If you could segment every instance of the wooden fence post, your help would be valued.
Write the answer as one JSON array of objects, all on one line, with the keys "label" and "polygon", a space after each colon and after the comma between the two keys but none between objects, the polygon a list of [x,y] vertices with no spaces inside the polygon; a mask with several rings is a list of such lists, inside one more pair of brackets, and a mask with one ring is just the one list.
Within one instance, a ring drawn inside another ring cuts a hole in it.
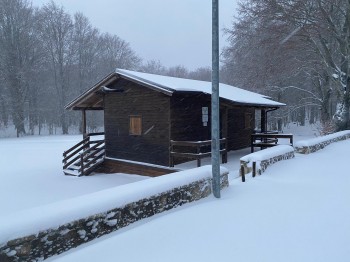
[{"label": "wooden fence post", "polygon": [[240,169],[242,180],[242,182],[245,182],[244,166],[242,164],[240,168]]},{"label": "wooden fence post", "polygon": [[253,162],[253,166],[252,175],[254,178],[256,175],[256,162]]},{"label": "wooden fence post", "polygon": [[197,160],[197,167],[200,167],[201,165],[201,160],[200,156],[201,148],[199,144],[197,146],[197,155],[198,153]]}]

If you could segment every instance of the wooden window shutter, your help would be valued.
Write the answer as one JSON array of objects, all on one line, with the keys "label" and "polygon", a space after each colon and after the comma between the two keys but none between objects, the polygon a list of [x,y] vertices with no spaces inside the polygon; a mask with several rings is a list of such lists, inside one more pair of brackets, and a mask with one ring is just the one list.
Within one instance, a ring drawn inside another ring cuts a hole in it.
[{"label": "wooden window shutter", "polygon": [[130,116],[130,120],[129,133],[131,135],[141,135],[142,133],[142,117],[140,116]]}]

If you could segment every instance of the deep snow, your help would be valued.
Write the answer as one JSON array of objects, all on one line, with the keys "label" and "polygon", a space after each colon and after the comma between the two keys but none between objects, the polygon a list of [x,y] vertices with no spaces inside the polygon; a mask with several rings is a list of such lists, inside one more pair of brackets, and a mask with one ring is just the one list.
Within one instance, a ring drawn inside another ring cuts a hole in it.
[{"label": "deep snow", "polygon": [[330,141],[333,139],[335,139],[342,136],[346,137],[346,136],[350,135],[350,131],[348,130],[344,130],[346,131],[343,131],[327,135],[323,136],[316,137],[312,139],[305,140],[299,141],[296,143],[295,144],[296,147],[305,147],[312,146],[325,142]]},{"label": "deep snow", "polygon": [[[235,174],[230,176],[230,187],[222,192],[222,198],[218,200],[211,197],[144,220],[48,260],[61,262],[80,261],[171,261],[256,261],[260,262],[271,261],[295,262],[324,261],[348,262],[350,257],[350,211],[348,207],[350,196],[350,173],[347,168],[350,140],[333,143],[324,149],[309,155],[296,155],[295,159],[279,162],[269,167],[264,174],[253,179],[248,176],[246,184],[235,178]],[[108,189],[120,185],[142,180],[144,177],[119,174],[76,178],[63,175],[61,166],[62,152],[80,140],[82,136],[53,136],[49,137],[28,137],[17,139],[0,139],[0,159],[1,175],[0,192],[0,216],[34,207],[40,210],[40,206]],[[294,129],[299,128],[292,124],[286,132],[294,134],[295,140],[302,140],[317,133],[316,127],[312,133],[306,131],[298,136]],[[239,161],[229,163],[230,170],[235,173],[239,165]],[[239,158],[250,149],[230,153]]]},{"label": "deep snow", "polygon": [[50,259],[55,262],[96,261],[168,261],[241,261],[248,262],[252,261],[265,262],[277,261],[290,262],[330,261],[347,262],[350,257],[350,211],[349,207],[350,191],[350,173],[347,166],[350,144],[350,139],[329,145],[328,147],[313,154],[305,155],[296,154],[296,158],[279,162],[273,165],[262,175],[243,183],[238,179],[230,180],[231,186],[222,192],[222,198],[218,200],[210,197],[193,204],[187,205],[140,222],[61,255]]},{"label": "deep snow", "polygon": [[[71,198],[45,205],[39,206],[35,208],[27,209],[17,212],[0,216],[0,245],[14,239],[34,234],[52,228],[57,228],[62,225],[117,208],[126,206],[128,204],[157,195],[161,193],[193,183],[193,182],[211,178],[212,172],[211,166],[201,166],[203,167],[183,171],[166,175],[155,178],[146,179],[129,184],[118,186],[100,191]],[[220,173],[223,175],[228,173],[227,169],[221,167]]]},{"label": "deep snow", "polygon": [[81,135],[75,136],[43,136],[0,139],[0,176],[1,180],[0,187],[0,217],[12,213],[66,199],[130,183],[146,179],[145,177],[135,175],[117,174],[106,175],[102,174],[86,177],[79,177],[65,176],[62,171],[62,153],[69,148],[81,140]]}]

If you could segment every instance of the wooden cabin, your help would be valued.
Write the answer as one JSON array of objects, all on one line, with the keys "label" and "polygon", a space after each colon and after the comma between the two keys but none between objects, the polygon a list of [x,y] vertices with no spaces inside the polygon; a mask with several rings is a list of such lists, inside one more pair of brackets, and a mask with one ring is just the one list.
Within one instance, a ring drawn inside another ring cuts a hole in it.
[{"label": "wooden cabin", "polygon": [[[211,109],[211,82],[200,81],[170,77],[118,69],[114,73],[110,74],[71,102],[65,108],[69,110],[82,110],[84,138],[88,137],[86,130],[86,110],[104,110],[105,159],[112,160],[132,161],[153,164],[168,167],[173,164],[174,141],[189,142],[207,141],[211,139],[210,115]],[[266,112],[284,105],[274,101],[265,96],[228,85],[220,84],[220,136],[225,139],[223,147],[227,151],[249,147],[251,135],[255,128],[255,110],[261,110],[262,116],[262,130],[266,130]],[[192,150],[190,144],[184,146],[184,150],[189,150],[189,153],[197,153],[198,147]],[[175,158],[175,163],[186,161],[186,157]]]}]

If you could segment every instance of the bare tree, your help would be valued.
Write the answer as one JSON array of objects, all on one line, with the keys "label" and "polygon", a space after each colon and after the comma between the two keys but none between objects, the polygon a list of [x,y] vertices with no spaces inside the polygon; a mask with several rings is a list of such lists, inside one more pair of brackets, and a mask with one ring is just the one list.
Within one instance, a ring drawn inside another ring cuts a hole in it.
[{"label": "bare tree", "polygon": [[266,88],[273,87],[280,87],[280,91],[297,90],[303,98],[308,97],[308,101],[298,99],[306,105],[314,104],[320,106],[323,122],[330,118],[330,101],[337,95],[343,105],[343,123],[349,124],[348,116],[349,100],[348,74],[349,56],[349,0],[265,0],[247,0],[241,2],[240,10],[241,14],[238,22],[234,24],[233,29],[228,31],[232,43],[225,53],[225,64],[224,70],[227,76],[232,69],[236,70],[235,76],[246,77],[247,83],[250,79],[256,89],[259,84]]},{"label": "bare tree", "polygon": [[59,7],[52,1],[48,5],[44,6],[40,12],[40,27],[41,37],[50,59],[49,58],[50,71],[53,78],[53,83],[58,102],[56,106],[58,112],[63,134],[68,134],[68,123],[67,114],[64,107],[67,102],[67,96],[70,86],[70,69],[72,68],[73,50],[72,46],[73,28],[73,23],[71,17],[64,11],[63,7]]},{"label": "bare tree", "polygon": [[91,25],[87,17],[86,17],[81,13],[76,13],[74,16],[74,23],[73,44],[75,59],[74,63],[77,68],[77,75],[78,87],[75,91],[80,93],[95,81],[98,76],[96,72],[97,65],[96,61],[98,60],[99,51],[101,48],[101,42],[99,39],[99,31]]},{"label": "bare tree", "polygon": [[100,37],[101,47],[99,55],[99,60],[101,71],[105,73],[115,70],[115,68],[132,69],[136,68],[141,64],[141,60],[131,48],[129,43],[123,40],[117,36],[106,33]]},{"label": "bare tree", "polygon": [[163,66],[159,60],[151,60],[149,61],[148,61],[144,64],[142,66],[141,65],[139,70],[143,72],[154,74],[165,75],[167,69]]},{"label": "bare tree", "polygon": [[184,78],[188,78],[188,73],[189,75],[188,69],[186,68],[182,65],[176,65],[178,66],[169,67],[167,70],[166,75],[174,77]]},{"label": "bare tree", "polygon": [[212,72],[210,67],[200,67],[190,72],[189,71],[188,78],[198,80],[207,81],[211,81],[211,74]]},{"label": "bare tree", "polygon": [[5,88],[10,100],[11,112],[12,120],[17,131],[17,136],[25,134],[25,110],[24,106],[28,100],[28,94],[30,91],[30,77],[34,69],[33,65],[36,61],[36,37],[34,31],[34,17],[33,10],[26,0],[0,0],[0,61],[1,75],[5,82],[1,85],[3,90]]}]

